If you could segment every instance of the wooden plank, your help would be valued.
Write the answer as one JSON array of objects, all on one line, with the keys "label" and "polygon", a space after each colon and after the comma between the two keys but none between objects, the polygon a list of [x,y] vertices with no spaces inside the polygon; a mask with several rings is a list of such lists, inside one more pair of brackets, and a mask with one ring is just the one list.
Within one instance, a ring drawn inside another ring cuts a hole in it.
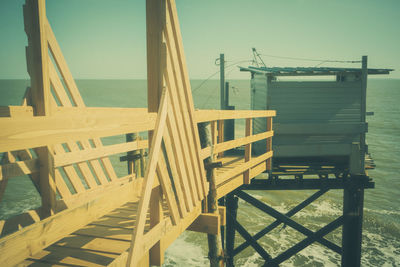
[{"label": "wooden plank", "polygon": [[[97,198],[102,194],[108,190],[110,190],[113,188],[117,188],[122,186],[133,181],[134,176],[128,174],[127,176],[120,178],[112,183],[107,184],[102,186],[99,186],[91,190],[85,191],[81,193],[68,196],[64,197],[65,193],[66,192],[60,193],[63,198],[59,200],[57,200],[56,207],[57,212],[61,211],[67,208],[72,208],[76,207],[93,200]],[[141,189],[141,180],[135,180],[134,185],[133,183],[134,189],[134,194],[137,195],[141,192],[138,191]],[[60,191],[60,187],[56,188]]]},{"label": "wooden plank", "polygon": [[120,187],[110,189],[96,199],[78,207],[72,209],[68,209],[27,227],[15,233],[0,239],[0,262],[6,266],[12,266],[34,254],[51,244],[107,213],[126,202],[134,198],[134,188],[130,182]]},{"label": "wooden plank", "polygon": [[0,117],[15,117],[26,116],[30,117],[33,116],[33,110],[32,106],[0,106]]},{"label": "wooden plank", "polygon": [[226,195],[234,190],[243,184],[243,175],[238,175],[234,177],[227,182],[217,187],[217,197],[220,198]]},{"label": "wooden plank", "polygon": [[234,119],[256,118],[263,117],[271,117],[276,116],[276,111],[272,110],[196,110],[195,115],[197,123],[211,121],[223,120]]},{"label": "wooden plank", "polygon": [[[201,176],[202,172],[200,170],[201,168],[197,159],[198,156],[195,147],[195,139],[193,131],[193,126],[189,116],[190,108],[188,106],[185,96],[184,90],[188,88],[183,88],[183,78],[178,70],[179,70],[179,64],[175,46],[169,36],[172,35],[170,27],[166,27],[167,34],[165,34],[167,46],[168,55],[167,59],[166,78],[173,88],[177,89],[172,91],[174,107],[178,107],[175,111],[178,116],[181,115],[178,122],[182,119],[184,131],[184,138],[188,147],[186,150],[190,160],[192,167],[188,166],[193,172],[197,195],[199,200],[201,200],[206,196],[206,192],[202,185],[202,179],[205,178]],[[168,22],[169,20],[169,16],[167,16]],[[183,111],[189,111],[189,112],[181,112]]]},{"label": "wooden plank", "polygon": [[0,165],[0,182],[7,178],[11,178],[13,177],[25,175],[37,172],[39,171],[39,160],[37,159],[32,159],[30,160],[22,161],[18,161],[14,163],[12,163]]},{"label": "wooden plank", "polygon": [[[190,123],[194,137],[195,145],[195,151],[201,177],[202,181],[202,189],[205,195],[208,191],[203,162],[199,156],[201,148],[200,145],[199,133],[198,132],[197,123],[194,117],[194,106],[191,88],[185,60],[181,35],[178,21],[175,3],[174,1],[167,2],[167,19],[170,23],[167,24],[166,27],[171,27],[172,31],[178,59],[177,60],[179,64],[179,70],[181,74],[183,84],[182,89],[184,91],[184,95],[188,108]],[[206,197],[206,195],[203,196]]]},{"label": "wooden plank", "polygon": [[41,206],[40,208],[34,209],[17,215],[12,217],[5,220],[0,220],[0,235],[2,238],[7,235],[17,231],[24,227],[26,227],[32,224],[41,220]]},{"label": "wooden plank", "polygon": [[95,251],[91,250],[70,248],[58,246],[51,246],[47,248],[30,257],[29,260],[33,260],[39,263],[49,263],[53,265],[66,266],[104,266],[108,264],[114,260],[117,256],[116,254],[112,253]]},{"label": "wooden plank", "polygon": [[61,82],[56,70],[52,62],[49,57],[48,61],[49,69],[50,83],[52,86],[54,90],[53,90],[61,105],[65,107],[72,107],[71,101],[65,91],[65,89],[62,83]]},{"label": "wooden plank", "polygon": [[[216,144],[213,149],[213,153],[217,153],[235,148],[241,146],[253,143],[254,142],[268,138],[273,136],[275,132],[271,131],[268,131],[270,132],[265,132],[253,135],[247,136],[233,140],[227,141],[220,144]],[[204,153],[206,152],[201,152]]]},{"label": "wooden plank", "polygon": [[160,108],[158,114],[155,130],[155,135],[152,140],[148,166],[146,172],[144,184],[143,189],[143,194],[139,204],[138,215],[132,237],[130,249],[129,248],[128,263],[134,266],[138,261],[139,257],[138,250],[140,240],[143,235],[147,210],[149,206],[149,203],[154,180],[155,180],[156,169],[158,158],[161,148],[161,143],[166,122],[168,107],[168,91],[165,89],[162,95],[161,103]]},{"label": "wooden plank", "polygon": [[166,198],[171,217],[171,222],[172,220],[173,225],[175,225],[179,222],[180,218],[180,216],[178,210],[176,201],[175,194],[173,191],[172,187],[168,173],[167,166],[164,157],[165,156],[161,153],[159,156],[157,170],[157,175],[164,194]]},{"label": "wooden plank", "polygon": [[[55,180],[56,188],[62,199],[67,199],[72,196],[72,193],[68,187],[63,179],[59,169],[55,169]],[[57,208],[57,203],[56,205],[56,209],[57,211],[61,209]]]},{"label": "wooden plank", "polygon": [[260,163],[254,167],[250,169],[250,179],[254,178],[255,177],[260,174],[266,170],[266,164],[265,164],[262,162]]},{"label": "wooden plank", "polygon": [[56,155],[54,159],[55,165],[57,167],[68,165],[75,163],[83,162],[89,160],[96,159],[100,157],[103,157],[135,150],[148,148],[148,140],[140,140],[136,141],[118,144],[104,146],[93,148],[86,150],[77,150],[69,152],[64,154]]},{"label": "wooden plank", "polygon": [[186,173],[187,175],[193,203],[200,201],[200,196],[199,189],[196,185],[196,175],[194,169],[192,158],[190,157],[189,150],[189,143],[193,140],[189,140],[187,134],[187,125],[185,125],[181,114],[186,112],[180,108],[175,90],[177,86],[167,79],[167,83],[171,83],[173,87],[171,91],[171,106],[169,110],[168,122],[170,123],[170,127],[168,128],[171,132],[172,136],[176,136],[178,138],[176,143],[179,143],[179,147],[181,148],[180,152],[183,156],[183,160],[181,164],[183,163],[186,169]]},{"label": "wooden plank", "polygon": [[218,211],[220,219],[220,224],[221,226],[225,226],[226,224],[226,207],[224,206],[218,206]]},{"label": "wooden plank", "polygon": [[219,214],[207,213],[201,213],[196,219],[188,228],[187,230],[204,233],[216,235],[220,235],[220,219]]},{"label": "wooden plank", "polygon": [[169,164],[174,181],[175,186],[178,197],[179,210],[183,219],[188,211],[192,210],[193,206],[194,205],[190,205],[191,199],[189,189],[186,180],[184,179],[182,167],[179,160],[176,156],[175,150],[176,148],[172,146],[171,138],[169,135],[168,131],[165,131],[163,140],[166,149],[166,153],[168,158]]},{"label": "wooden plank", "polygon": [[[61,75],[74,102],[75,106],[84,106],[84,103],[75,82],[70,72],[66,62],[57,41],[55,36],[49,23],[46,18],[43,28],[45,28],[47,35],[49,48],[52,55]],[[47,52],[47,46],[46,48],[46,54]]]},{"label": "wooden plank", "polygon": [[[92,166],[94,172],[100,183],[100,184],[104,185],[109,183],[109,182],[101,166],[99,161],[97,159],[95,160],[89,160],[89,164]],[[88,140],[84,140],[80,142],[80,143],[85,150],[91,150],[92,148]]]},{"label": "wooden plank", "polygon": [[217,185],[219,185],[227,181],[236,176],[241,174],[245,171],[262,162],[267,160],[267,159],[272,157],[273,153],[272,151],[271,151],[254,158],[253,158],[247,162],[245,162],[234,168],[228,171],[226,171],[220,175],[217,175],[216,179],[217,181]]},{"label": "wooden plank", "polygon": [[92,238],[94,237],[76,235],[72,234],[72,235],[66,237],[58,241],[53,245],[60,246],[70,248],[80,248],[88,250],[92,250],[96,251],[112,253],[116,254],[120,254],[127,250],[129,246],[129,242],[119,240],[104,238],[98,237],[100,238]]},{"label": "wooden plank", "polygon": [[[84,192],[86,190],[84,186],[80,177],[73,166],[69,165],[70,166],[64,166],[63,169],[67,177],[76,193]],[[55,145],[54,146],[54,151],[56,155],[65,153],[65,151],[61,144],[57,144]],[[54,160],[54,155],[53,158]]]},{"label": "wooden plank", "polygon": [[191,177],[188,171],[186,163],[187,159],[185,159],[181,143],[179,139],[179,135],[176,128],[177,127],[173,120],[168,116],[167,121],[168,128],[170,132],[169,134],[171,138],[171,140],[175,155],[178,161],[177,163],[178,169],[182,172],[180,173],[183,184],[183,188],[187,196],[189,196],[188,203],[191,207],[195,206],[197,201],[195,193],[193,186],[193,180],[190,179]]},{"label": "wooden plank", "polygon": [[[252,135],[253,126],[253,122],[252,118],[248,118],[247,120],[246,118],[245,135],[247,137]],[[250,143],[246,145],[245,150],[245,162],[247,162],[251,160],[252,154],[252,144]],[[250,169],[249,169],[244,172],[244,184],[249,184],[250,182]]]},{"label": "wooden plank", "polygon": [[5,141],[0,143],[0,151],[10,151],[52,144],[61,143],[72,140],[78,140],[87,139],[95,137],[101,137],[117,135],[132,132],[138,132],[152,129],[154,125],[151,118],[142,114],[126,117],[111,112],[106,116],[101,116],[91,112],[73,115],[66,113],[58,113],[49,117],[41,116],[30,118],[0,118],[0,129],[1,127],[0,138]]},{"label": "wooden plank", "polygon": [[[104,167],[104,169],[111,181],[113,181],[117,179],[117,176],[113,167],[108,157],[105,157],[103,156],[99,158]],[[93,141],[95,148],[101,148],[103,145],[100,139],[101,138],[94,138]]]},{"label": "wooden plank", "polygon": [[[98,186],[98,185],[87,163],[85,162],[81,162],[77,164],[77,165],[79,169],[83,176],[83,178],[90,189],[92,189]],[[79,155],[82,152],[86,150],[81,150],[75,142],[69,142],[68,141],[67,146],[70,152],[69,153],[75,153]],[[56,155],[54,158],[54,163],[57,168],[58,166],[56,160],[59,156],[60,156],[68,154],[68,153],[61,153],[63,154]]]}]

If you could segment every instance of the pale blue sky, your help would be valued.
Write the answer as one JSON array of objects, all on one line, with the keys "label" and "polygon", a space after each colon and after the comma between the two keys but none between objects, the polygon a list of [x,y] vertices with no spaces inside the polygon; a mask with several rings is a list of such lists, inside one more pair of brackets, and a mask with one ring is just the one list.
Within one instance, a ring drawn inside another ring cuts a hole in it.
[{"label": "pale blue sky", "polygon": [[[400,69],[400,0],[355,0],[351,1],[305,0],[176,0],[190,76],[193,79],[204,79],[219,69],[213,63],[222,51],[226,56],[226,60],[232,62],[251,59],[251,48],[255,46],[260,53],[279,56],[339,60],[359,60],[362,55],[369,55],[369,67]],[[145,21],[145,0],[47,0],[47,15],[71,70],[75,78],[98,78],[115,79],[128,78],[141,79],[146,78]],[[0,79],[11,78],[27,78],[25,55],[26,36],[23,27],[22,5],[24,0],[0,0]],[[315,66],[319,62],[305,62],[263,57],[268,66]],[[230,78],[248,78],[248,73],[241,73],[235,69],[229,73]],[[395,71],[389,76],[380,77],[400,78],[400,71]],[[320,66],[333,66],[326,63]]]}]

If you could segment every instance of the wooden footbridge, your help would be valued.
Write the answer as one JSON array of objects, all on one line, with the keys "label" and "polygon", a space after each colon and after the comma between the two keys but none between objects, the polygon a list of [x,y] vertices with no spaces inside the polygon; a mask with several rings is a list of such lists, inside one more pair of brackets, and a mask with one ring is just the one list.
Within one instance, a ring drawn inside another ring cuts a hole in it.
[{"label": "wooden footbridge", "polygon": [[[190,230],[217,235],[224,220],[224,208],[210,212],[207,207],[207,197],[210,191],[218,199],[244,184],[248,184],[253,177],[270,168],[272,154],[271,145],[273,111],[230,111],[198,110],[194,108],[175,4],[173,0],[147,0],[147,36],[148,108],[98,108],[86,107],[67,65],[46,16],[44,0],[26,0],[24,7],[25,30],[28,37],[28,45],[26,50],[28,71],[31,78],[31,85],[26,92],[21,106],[0,107],[0,151],[3,155],[0,167],[0,202],[5,190],[8,180],[28,175],[41,197],[41,206],[34,210],[0,221],[0,266],[24,265],[91,266],[103,265],[120,266],[137,266],[162,265],[165,249],[186,230]],[[228,141],[223,140],[223,121],[230,119],[242,119],[246,121],[245,137]],[[109,156],[125,154],[131,171],[127,176],[119,177]],[[149,140],[128,138],[126,142],[103,143],[105,137],[137,134],[149,132]],[[198,123],[209,124],[211,146],[201,147]],[[266,132],[252,135],[252,118],[266,117],[268,128]],[[251,143],[267,138],[267,153],[252,157]],[[144,161],[143,153],[147,149],[148,155],[144,176],[132,168],[132,159]],[[224,151],[244,146],[244,156],[226,156]],[[206,158],[210,164],[203,164]]]}]

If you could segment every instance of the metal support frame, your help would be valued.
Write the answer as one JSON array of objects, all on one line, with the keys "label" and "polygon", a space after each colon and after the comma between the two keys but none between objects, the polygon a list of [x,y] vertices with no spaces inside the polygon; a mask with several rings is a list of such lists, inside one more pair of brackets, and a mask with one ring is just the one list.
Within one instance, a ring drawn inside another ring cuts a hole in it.
[{"label": "metal support frame", "polygon": [[[310,245],[316,242],[324,246],[337,253],[342,255],[342,267],[353,266],[360,266],[361,254],[362,218],[364,188],[374,188],[374,182],[367,176],[352,176],[346,179],[341,179],[337,178],[331,179],[279,179],[275,180],[269,179],[259,179],[253,180],[251,184],[243,186],[228,195],[225,200],[227,216],[226,235],[226,246],[227,266],[234,266],[234,256],[240,253],[245,249],[250,246],[265,260],[265,266],[277,266],[294,255]],[[331,189],[343,189],[344,193],[343,204],[343,214],[318,230],[313,231],[294,221],[291,217],[312,203]],[[273,208],[265,203],[253,197],[248,193],[242,190],[319,190],[287,212],[283,214]],[[259,239],[269,233],[281,224],[287,225],[305,235],[306,237],[290,248],[273,258],[258,242]],[[238,205],[238,197],[275,219],[275,221],[265,227],[257,233],[252,235],[236,220]],[[342,247],[324,238],[328,234],[340,227],[343,226],[342,235]],[[235,247],[235,233],[237,232],[244,238],[244,242]]]}]

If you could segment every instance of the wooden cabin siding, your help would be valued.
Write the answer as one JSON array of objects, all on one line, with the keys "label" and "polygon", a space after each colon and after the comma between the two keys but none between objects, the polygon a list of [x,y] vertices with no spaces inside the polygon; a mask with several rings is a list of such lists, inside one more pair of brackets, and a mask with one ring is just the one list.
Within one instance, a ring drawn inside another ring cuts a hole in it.
[{"label": "wooden cabin siding", "polygon": [[[367,125],[361,122],[361,81],[279,81],[267,80],[266,75],[254,74],[252,81],[252,108],[257,109],[273,109],[277,111],[277,115],[274,121],[275,134],[273,146],[276,158],[293,157],[335,156],[348,156],[351,152],[351,143],[360,142],[360,138],[367,130]],[[258,119],[254,121],[255,132],[265,131],[265,122]],[[265,146],[258,143],[255,147],[255,153],[263,153]],[[264,79],[264,84],[259,80]]]}]

